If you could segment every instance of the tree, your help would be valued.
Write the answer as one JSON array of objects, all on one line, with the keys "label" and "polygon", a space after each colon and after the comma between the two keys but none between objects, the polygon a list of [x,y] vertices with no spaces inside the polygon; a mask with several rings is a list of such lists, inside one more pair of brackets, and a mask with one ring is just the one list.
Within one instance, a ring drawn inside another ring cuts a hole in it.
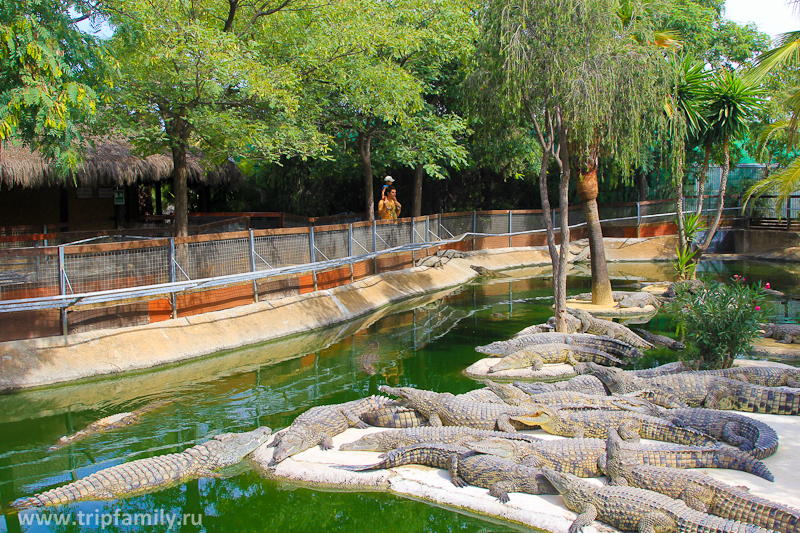
[{"label": "tree", "polygon": [[330,59],[325,54],[343,54],[349,50],[333,50],[322,42],[319,25],[309,24],[310,13],[319,4],[302,0],[277,0],[254,4],[241,3],[237,0],[204,0],[187,4],[178,0],[154,3],[141,0],[109,0],[105,6],[116,29],[112,42],[113,51],[121,64],[110,110],[116,122],[115,127],[130,136],[143,155],[170,149],[172,153],[176,235],[188,234],[186,157],[190,150],[201,150],[208,161],[219,164],[232,157],[249,157],[272,162],[285,155],[306,155],[324,150],[326,140],[317,130],[311,116],[298,106],[302,91],[302,78]]},{"label": "tree", "polygon": [[[509,106],[524,111],[540,138],[544,154],[539,184],[546,185],[546,169],[552,155],[561,167],[560,201],[561,251],[557,258],[547,213],[548,243],[557,277],[556,300],[557,324],[565,300],[568,233],[566,212],[570,165],[579,173],[578,194],[583,203],[590,235],[593,303],[604,304],[613,303],[607,270],[597,207],[597,169],[599,157],[613,158],[625,172],[641,160],[663,120],[662,112],[667,80],[663,70],[663,56],[657,47],[638,44],[656,42],[651,8],[637,2],[626,25],[617,14],[618,3],[610,0],[534,2],[499,0],[492,3],[493,17],[501,26],[499,53],[508,72],[504,96]],[[545,188],[542,192],[543,210],[548,211]]]},{"label": "tree", "polygon": [[24,142],[39,150],[56,165],[66,169],[75,167],[81,159],[81,143],[83,126],[94,118],[98,99],[97,90],[102,88],[109,68],[114,64],[108,61],[102,43],[77,28],[78,23],[94,16],[96,12],[92,3],[83,1],[71,2],[59,0],[1,0],[0,7],[0,145],[9,140]]},{"label": "tree", "polygon": [[[434,162],[442,159],[457,164],[464,160],[464,150],[458,146],[457,138],[465,130],[462,119],[445,108],[427,102],[435,94],[443,69],[471,53],[475,26],[470,10],[470,0],[439,0],[433,1],[405,0],[388,4],[363,0],[364,9],[353,6],[353,19],[362,18],[361,27],[351,31],[370,31],[369,46],[362,54],[351,56],[342,61],[338,73],[325,80],[328,90],[322,90],[328,127],[342,143],[348,142],[357,147],[364,174],[366,209],[370,219],[374,219],[373,164],[372,159],[375,140],[384,142],[384,158],[417,168],[415,189],[421,191],[422,169],[443,176]],[[420,203],[420,196],[415,192],[415,207]]]},{"label": "tree", "polygon": [[707,138],[720,140],[722,151],[722,171],[718,193],[718,200],[714,218],[697,250],[693,261],[698,262],[700,257],[708,248],[719,224],[724,206],[724,198],[730,166],[730,144],[732,140],[739,138],[747,131],[749,121],[763,104],[762,100],[763,92],[760,86],[748,81],[726,69],[721,69],[714,77],[709,88],[705,112],[708,128]]}]

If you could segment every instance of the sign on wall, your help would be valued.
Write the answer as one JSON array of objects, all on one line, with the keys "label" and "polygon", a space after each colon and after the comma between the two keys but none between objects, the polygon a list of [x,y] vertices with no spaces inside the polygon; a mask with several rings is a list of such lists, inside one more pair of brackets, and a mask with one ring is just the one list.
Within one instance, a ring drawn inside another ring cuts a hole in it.
[{"label": "sign on wall", "polygon": [[125,205],[125,201],[124,190],[120,189],[118,190],[114,190],[114,205]]},{"label": "sign on wall", "polygon": [[76,191],[76,197],[79,199],[91,199],[93,196],[93,188],[83,187],[81,188],[77,188]]}]

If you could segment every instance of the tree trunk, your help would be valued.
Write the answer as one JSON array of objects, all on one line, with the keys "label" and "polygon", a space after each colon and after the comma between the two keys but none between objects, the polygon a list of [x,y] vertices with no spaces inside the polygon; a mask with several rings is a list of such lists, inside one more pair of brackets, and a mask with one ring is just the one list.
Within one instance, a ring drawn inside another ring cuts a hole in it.
[{"label": "tree trunk", "polygon": [[[679,176],[676,180],[676,213],[678,232],[678,247],[681,254],[684,253],[687,247],[685,240],[685,220],[683,210],[683,196],[684,192],[683,185],[683,178],[682,169],[680,168],[675,172]],[[677,164],[682,165],[682,161]]]},{"label": "tree trunk", "polygon": [[723,150],[723,161],[722,170],[718,195],[718,205],[716,209],[714,218],[711,224],[708,228],[705,237],[694,258],[695,262],[699,262],[700,257],[709,247],[719,224],[724,206],[724,196],[726,189],[730,163],[729,150],[729,139],[727,136],[723,138],[722,146]]},{"label": "tree trunk", "polygon": [[647,200],[647,178],[645,173],[640,171],[637,176],[638,196],[638,201],[642,202]]},{"label": "tree trunk", "polygon": [[373,172],[371,166],[371,154],[370,150],[371,140],[371,136],[366,134],[360,134],[358,138],[358,147],[362,162],[364,172],[365,182],[366,208],[369,221],[375,221],[375,208],[373,186]]},{"label": "tree trunk", "polygon": [[579,198],[583,204],[588,233],[590,250],[592,282],[592,301],[593,305],[613,306],[614,303],[605,255],[602,231],[596,199],[598,194],[597,168],[595,160],[591,160],[588,166],[588,171],[580,174],[577,190]]},{"label": "tree trunk", "polygon": [[175,232],[175,237],[184,237],[188,235],[188,177],[186,161],[187,159],[187,153],[186,146],[181,143],[172,145],[173,165],[173,180]]},{"label": "tree trunk", "polygon": [[704,202],[705,186],[709,165],[711,149],[712,147],[710,141],[706,141],[705,147],[703,167],[702,167],[700,175],[698,178],[698,193],[696,209],[696,215],[701,215]]},{"label": "tree trunk", "polygon": [[424,169],[423,164],[419,164],[415,167],[413,181],[413,192],[412,217],[421,217],[421,206],[422,184]]},{"label": "tree trunk", "polygon": [[556,120],[559,138],[559,153],[561,172],[559,187],[559,218],[561,238],[558,270],[554,272],[555,327],[558,332],[567,332],[566,315],[566,290],[567,262],[569,251],[570,232],[569,227],[569,190],[570,172],[568,146],[568,132],[559,108],[556,108]]}]

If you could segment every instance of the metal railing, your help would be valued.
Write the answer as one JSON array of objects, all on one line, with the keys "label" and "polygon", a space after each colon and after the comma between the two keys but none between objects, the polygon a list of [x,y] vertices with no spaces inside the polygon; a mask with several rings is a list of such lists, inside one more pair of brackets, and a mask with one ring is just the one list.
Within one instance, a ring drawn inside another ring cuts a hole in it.
[{"label": "metal railing", "polygon": [[[314,290],[318,289],[317,274],[349,266],[349,281],[370,273],[354,276],[354,266],[363,263],[371,266],[371,273],[382,271],[378,264],[381,257],[410,253],[410,262],[429,254],[430,248],[460,246],[473,249],[531,245],[533,236],[545,232],[542,212],[538,210],[518,211],[482,211],[434,215],[396,221],[357,222],[330,226],[260,230],[179,238],[141,240],[118,243],[91,244],[87,243],[0,251],[0,313],[60,309],[62,335],[68,332],[67,311],[112,305],[116,303],[169,298],[171,317],[177,317],[176,295],[252,283],[252,302],[259,301],[259,282],[269,278],[278,279],[305,274],[311,274]],[[673,200],[599,206],[603,228],[634,228],[626,232],[636,237],[645,226],[671,222],[675,215]],[[582,208],[570,207],[570,229],[585,227]],[[559,229],[559,211],[554,210],[554,225]],[[738,213],[738,207],[730,207],[725,211]]]}]

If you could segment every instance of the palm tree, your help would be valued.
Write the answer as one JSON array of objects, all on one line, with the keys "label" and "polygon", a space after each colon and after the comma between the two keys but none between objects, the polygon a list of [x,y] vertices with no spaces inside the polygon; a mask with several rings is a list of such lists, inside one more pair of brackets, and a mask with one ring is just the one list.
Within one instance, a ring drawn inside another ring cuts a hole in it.
[{"label": "palm tree", "polygon": [[723,154],[722,171],[718,194],[718,202],[714,218],[702,242],[698,246],[694,261],[696,262],[709,246],[718,226],[724,206],[724,198],[730,166],[730,156],[729,149],[731,140],[741,137],[748,129],[748,122],[763,105],[764,92],[760,85],[750,80],[746,80],[725,68],[717,73],[712,81],[707,94],[708,99],[706,104],[705,113],[709,126],[707,136],[721,141]]},{"label": "palm tree", "polygon": [[[781,34],[776,41],[777,46],[758,57],[756,61],[756,65],[748,74],[748,78],[754,81],[759,81],[772,70],[781,66],[796,66],[800,64],[800,30]],[[771,192],[775,193],[777,197],[777,207],[779,212],[787,201],[789,196],[800,187],[800,156],[788,164],[784,169],[771,174],[752,186],[745,194],[744,205],[752,198]],[[777,122],[766,129],[762,136],[763,144],[778,132],[784,132],[788,134],[788,145],[793,144],[796,139],[797,128],[800,121],[800,87],[795,86],[791,90],[784,100],[789,112],[789,119]],[[793,3],[800,7],[800,0],[796,0]]]},{"label": "palm tree", "polygon": [[670,130],[673,146],[674,173],[676,184],[676,208],[679,237],[679,251],[682,255],[687,248],[683,207],[684,188],[683,190],[684,164],[687,144],[695,144],[708,124],[702,112],[703,105],[706,97],[709,72],[705,70],[704,64],[690,55],[677,56],[673,55],[670,59],[671,70],[677,75],[672,94],[668,98],[665,107],[670,123]]}]

